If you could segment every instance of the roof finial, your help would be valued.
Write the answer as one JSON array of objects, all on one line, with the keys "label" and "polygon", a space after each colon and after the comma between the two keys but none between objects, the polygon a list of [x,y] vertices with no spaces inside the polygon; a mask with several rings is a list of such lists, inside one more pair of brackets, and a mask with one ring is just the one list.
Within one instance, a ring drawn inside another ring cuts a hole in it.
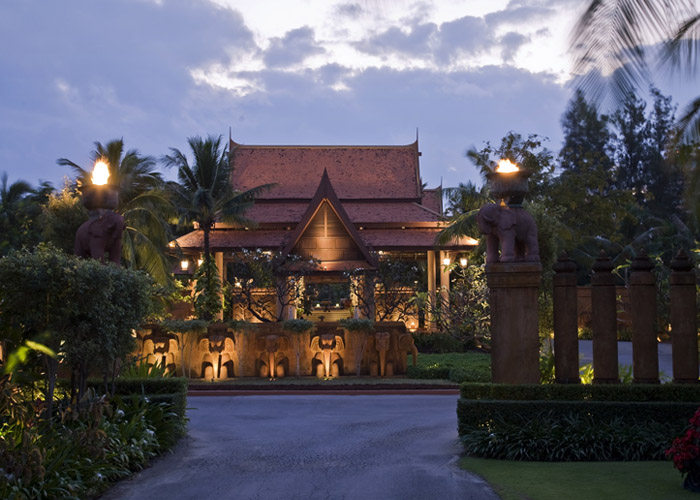
[{"label": "roof finial", "polygon": [[418,142],[419,136],[419,129],[420,128],[416,127],[416,143]]}]

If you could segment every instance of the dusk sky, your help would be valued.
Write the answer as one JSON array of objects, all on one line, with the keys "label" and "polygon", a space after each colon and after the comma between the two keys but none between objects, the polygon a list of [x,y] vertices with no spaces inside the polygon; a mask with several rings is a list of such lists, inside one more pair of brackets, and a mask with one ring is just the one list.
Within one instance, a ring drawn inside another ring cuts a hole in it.
[{"label": "dusk sky", "polygon": [[[548,146],[556,152],[561,146],[560,118],[571,95],[567,45],[569,33],[585,2],[578,0],[409,0],[266,0],[248,1],[226,0],[3,0],[0,8],[0,172],[7,171],[11,181],[21,178],[33,184],[46,179],[60,187],[69,170],[55,163],[62,156],[88,167],[93,142],[123,137],[127,147],[158,158],[174,146],[186,151],[186,137],[218,133],[244,144],[406,144],[414,141],[419,128],[422,178],[431,187],[480,179],[464,151],[487,140],[497,142],[510,130],[550,137]],[[684,105],[683,96],[672,95]]]}]

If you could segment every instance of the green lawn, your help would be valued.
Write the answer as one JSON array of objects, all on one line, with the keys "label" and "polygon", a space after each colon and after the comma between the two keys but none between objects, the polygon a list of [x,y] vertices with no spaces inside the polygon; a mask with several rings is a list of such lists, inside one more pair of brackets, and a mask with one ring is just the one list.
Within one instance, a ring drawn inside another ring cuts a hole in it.
[{"label": "green lawn", "polygon": [[528,499],[533,500],[596,500],[600,499],[629,500],[670,500],[697,499],[698,495],[682,489],[682,476],[669,461],[637,462],[520,462],[473,458],[466,457],[460,463],[461,467],[484,478],[504,500]]}]

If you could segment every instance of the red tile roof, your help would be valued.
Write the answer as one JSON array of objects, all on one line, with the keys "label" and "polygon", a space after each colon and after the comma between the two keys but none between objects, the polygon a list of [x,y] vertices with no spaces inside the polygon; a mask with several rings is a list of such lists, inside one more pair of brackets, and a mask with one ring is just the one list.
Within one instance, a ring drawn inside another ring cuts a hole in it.
[{"label": "red tile roof", "polygon": [[[436,247],[435,238],[440,229],[367,229],[358,232],[360,237],[366,246],[376,251],[381,250],[431,250]],[[252,249],[257,248],[277,250],[287,243],[292,235],[292,231],[278,230],[243,230],[226,229],[224,230],[213,230],[210,234],[210,245],[213,251],[229,251],[244,248]],[[185,250],[195,250],[200,251],[203,246],[203,234],[201,230],[195,230],[177,239],[178,245]],[[458,241],[439,247],[449,249],[464,249],[473,247],[475,243],[463,238]]]},{"label": "red tile roof", "polygon": [[260,199],[300,199],[311,200],[325,168],[328,173],[339,199],[420,199],[420,185],[418,159],[418,142],[404,146],[261,146],[239,145],[231,140],[230,155],[233,169],[232,182],[235,189],[244,190],[263,184],[273,183],[278,185],[261,195]]},{"label": "red tile roof", "polygon": [[[402,202],[380,202],[346,201],[341,203],[350,219],[354,224],[383,223],[435,222],[441,220],[436,212],[417,203],[408,201]],[[277,202],[259,201],[246,212],[245,216],[259,223],[288,223],[294,225],[299,222],[307,209],[309,202]]]}]

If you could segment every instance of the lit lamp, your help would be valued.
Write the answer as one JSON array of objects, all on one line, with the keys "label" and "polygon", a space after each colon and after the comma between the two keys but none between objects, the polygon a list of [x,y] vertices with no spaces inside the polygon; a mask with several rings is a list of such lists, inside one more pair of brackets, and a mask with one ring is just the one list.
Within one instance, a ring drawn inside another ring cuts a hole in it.
[{"label": "lit lamp", "polygon": [[108,184],[110,174],[108,166],[106,162],[102,160],[98,160],[94,166],[91,178],[91,184],[87,185],[83,190],[83,204],[89,211],[102,209],[107,210],[115,210],[118,205],[118,190],[116,186]]},{"label": "lit lamp", "polygon": [[468,259],[465,257],[461,257],[459,261],[461,267],[464,268],[466,267],[468,263]]},{"label": "lit lamp", "polygon": [[528,191],[528,178],[532,173],[527,170],[521,169],[514,163],[507,159],[501,159],[494,171],[487,174],[487,179],[493,196],[502,200],[502,202],[512,207],[517,207],[521,206],[525,195]]},{"label": "lit lamp", "polygon": [[180,263],[180,267],[182,271],[187,271],[189,267],[189,261],[187,260],[182,260]]},{"label": "lit lamp", "polygon": [[446,258],[443,258],[442,262],[444,266],[449,266],[451,262],[449,257],[444,257]]}]

